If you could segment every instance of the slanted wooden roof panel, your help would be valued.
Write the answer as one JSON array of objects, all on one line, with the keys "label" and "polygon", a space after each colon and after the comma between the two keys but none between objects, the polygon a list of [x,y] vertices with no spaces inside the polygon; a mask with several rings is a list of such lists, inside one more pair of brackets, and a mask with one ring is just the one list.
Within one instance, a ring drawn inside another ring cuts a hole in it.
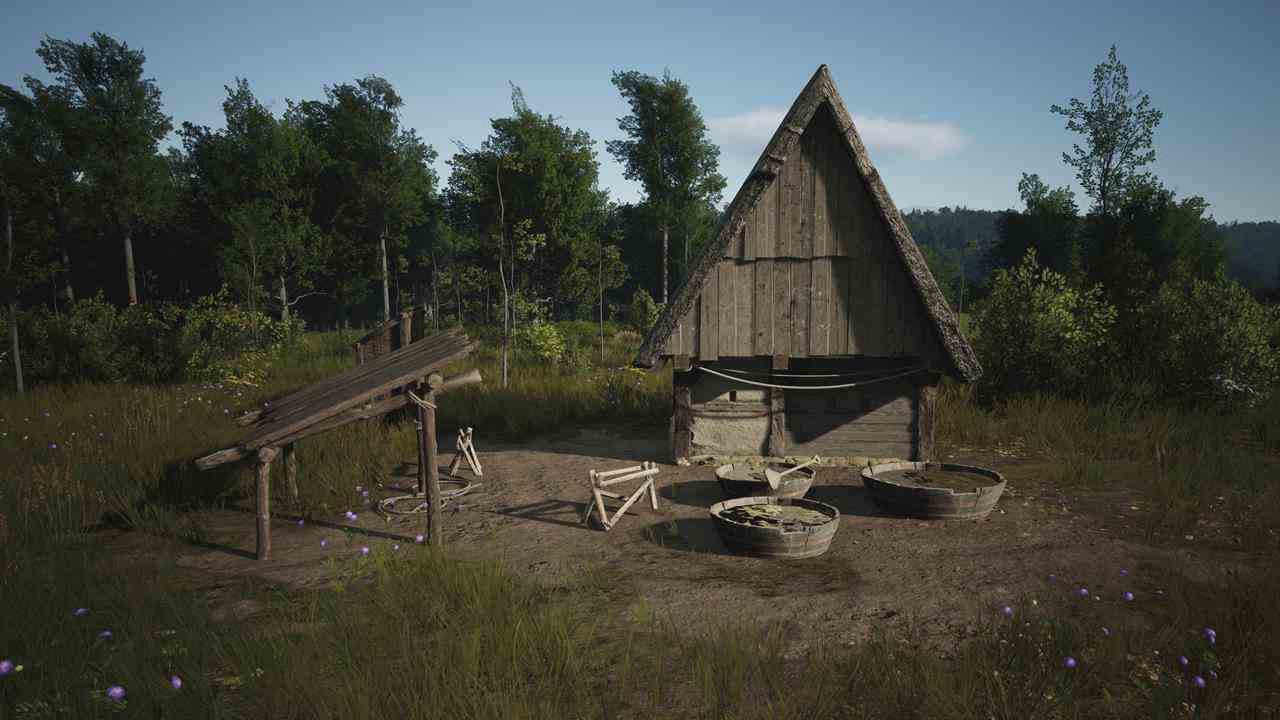
[{"label": "slanted wooden roof panel", "polygon": [[[941,361],[939,368],[972,382],[982,369],[873,165],[824,64],[800,94],[728,208],[714,239],[709,243],[644,342],[634,362],[641,367],[654,367],[662,355],[685,354],[707,360],[742,352],[739,327],[742,316],[725,317],[721,303],[726,278],[718,265],[736,261],[753,263],[752,349],[796,356],[844,353],[874,355],[917,354]],[[814,257],[848,258],[849,268],[812,268]],[[832,325],[845,324],[847,331],[832,341]],[[736,299],[739,275],[729,275]],[[732,326],[732,344],[723,342]],[[847,306],[834,301],[848,296]]]}]

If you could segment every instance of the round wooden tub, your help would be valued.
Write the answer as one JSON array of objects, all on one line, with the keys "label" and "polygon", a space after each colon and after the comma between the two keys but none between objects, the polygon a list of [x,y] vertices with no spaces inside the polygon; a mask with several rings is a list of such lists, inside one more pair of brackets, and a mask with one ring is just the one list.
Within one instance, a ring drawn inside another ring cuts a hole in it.
[{"label": "round wooden tub", "polygon": [[798,559],[815,557],[827,551],[839,524],[839,510],[827,504],[802,498],[787,498],[755,496],[727,500],[711,505],[709,512],[722,540],[732,550],[746,554],[762,557],[788,559]]},{"label": "round wooden tub", "polygon": [[[800,498],[806,494],[815,480],[816,472],[812,466],[799,469],[781,478],[781,485],[777,491],[772,491],[765,477],[765,466],[743,463],[720,465],[715,472],[724,496],[728,498],[773,496],[783,498]],[[769,464],[769,468],[782,472],[795,466],[788,464]]]},{"label": "round wooden tub", "polygon": [[[991,512],[1007,483],[1000,473],[986,468],[948,463],[922,462],[900,462],[872,466],[861,471],[863,482],[872,498],[894,512],[917,517],[944,519],[975,519],[984,517]],[[929,472],[948,474],[948,487],[930,486]],[[956,476],[967,478],[972,475],[972,486],[965,481],[955,481]]]}]

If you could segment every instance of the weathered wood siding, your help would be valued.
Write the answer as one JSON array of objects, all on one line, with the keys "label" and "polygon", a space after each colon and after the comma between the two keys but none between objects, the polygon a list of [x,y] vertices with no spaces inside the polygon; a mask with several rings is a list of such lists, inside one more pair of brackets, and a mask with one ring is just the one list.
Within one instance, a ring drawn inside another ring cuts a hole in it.
[{"label": "weathered wood siding", "polygon": [[700,297],[682,319],[664,349],[664,355],[684,354],[703,361],[721,358],[782,355],[795,358],[857,355],[874,357],[915,356],[945,367],[945,355],[883,221],[875,209],[826,105],[819,110],[778,176],[761,197],[742,231],[728,246],[724,259],[709,277]]},{"label": "weathered wood siding", "polygon": [[[822,391],[785,391],[775,410],[767,390],[730,381],[696,369],[676,374],[677,391],[687,393],[688,413],[677,417],[675,430],[688,432],[672,447],[677,457],[704,455],[777,455],[798,456],[816,454],[828,457],[862,457],[918,459],[922,453],[931,453],[933,402],[921,403],[937,376],[911,376],[857,388]],[[822,361],[813,359],[801,363],[811,370],[822,363],[837,372],[882,372],[893,365],[893,361],[841,360]],[[763,375],[769,372],[771,358],[725,359],[705,365],[722,371],[727,368],[747,370]],[[781,448],[770,453],[771,418],[776,411],[781,429]]]}]

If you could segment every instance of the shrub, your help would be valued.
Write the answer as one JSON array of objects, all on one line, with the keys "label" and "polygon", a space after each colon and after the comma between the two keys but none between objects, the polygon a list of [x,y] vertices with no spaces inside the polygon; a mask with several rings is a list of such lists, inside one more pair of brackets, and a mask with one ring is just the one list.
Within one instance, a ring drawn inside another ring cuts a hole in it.
[{"label": "shrub", "polygon": [[627,324],[642,336],[647,335],[660,314],[660,308],[646,291],[638,288],[633,295],[627,311]]},{"label": "shrub", "polygon": [[517,326],[514,335],[517,347],[528,353],[541,362],[548,363],[556,363],[564,360],[566,353],[566,346],[564,337],[554,324],[543,322],[534,322]]},{"label": "shrub", "polygon": [[1199,280],[1166,282],[1125,322],[1123,335],[1131,368],[1152,379],[1166,396],[1188,402],[1208,400],[1244,400],[1251,403],[1266,396],[1276,385],[1280,371],[1280,353],[1271,342],[1277,327],[1274,313],[1260,303],[1240,284],[1220,276],[1212,281]]},{"label": "shrub", "polygon": [[975,329],[973,343],[984,369],[983,383],[986,388],[1002,392],[1053,391],[1077,395],[1087,390],[1098,372],[1110,360],[1107,350],[1109,331],[1117,319],[1116,309],[1105,302],[1099,286],[1083,290],[1072,287],[1064,276],[1039,265],[1034,248],[1028,250],[1021,263],[1011,270],[999,269],[993,275],[988,296],[979,306],[972,320]]},{"label": "shrub", "polygon": [[[118,308],[99,295],[77,301],[63,313],[55,313],[42,306],[20,313],[18,321],[24,376],[32,384],[57,382],[160,383],[188,380],[258,384],[284,345],[302,329],[301,320],[286,324],[259,313],[250,313],[230,301],[226,291],[202,298],[186,309],[172,303],[147,303]],[[6,357],[4,384],[13,382],[12,360]],[[7,337],[7,324],[0,320],[0,333]]]}]

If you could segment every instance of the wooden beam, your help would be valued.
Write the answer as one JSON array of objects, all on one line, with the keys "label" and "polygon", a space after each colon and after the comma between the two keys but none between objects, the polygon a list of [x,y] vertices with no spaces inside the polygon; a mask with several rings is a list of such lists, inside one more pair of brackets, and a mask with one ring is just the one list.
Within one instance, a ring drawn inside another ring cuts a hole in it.
[{"label": "wooden beam", "polygon": [[263,447],[258,450],[256,510],[257,522],[256,549],[256,559],[261,560],[269,559],[271,547],[270,512],[270,495],[269,484],[270,466],[277,454],[277,449],[273,447]]},{"label": "wooden beam", "polygon": [[[785,455],[786,447],[784,432],[785,426],[785,391],[775,388],[768,388],[768,393],[770,408],[770,425],[767,450],[770,457],[781,457]],[[785,355],[773,355],[771,365],[772,370],[786,370],[789,366],[789,357]]]}]

